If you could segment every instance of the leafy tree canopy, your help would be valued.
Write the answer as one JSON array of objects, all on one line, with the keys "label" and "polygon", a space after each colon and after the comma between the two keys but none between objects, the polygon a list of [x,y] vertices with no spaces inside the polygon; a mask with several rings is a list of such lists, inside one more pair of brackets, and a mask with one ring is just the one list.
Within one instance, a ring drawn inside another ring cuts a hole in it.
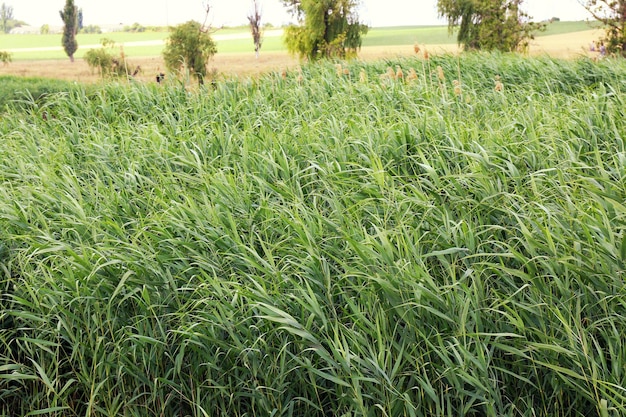
[{"label": "leafy tree canopy", "polygon": [[4,33],[8,33],[12,28],[11,22],[14,21],[13,14],[13,7],[3,3],[0,7],[0,30]]},{"label": "leafy tree canopy", "polygon": [[208,62],[217,51],[216,45],[207,30],[203,28],[201,24],[195,21],[189,21],[173,28],[166,44],[163,55],[166,65],[169,70],[179,71],[185,65],[198,80],[202,84],[207,73],[207,66]]},{"label": "leafy tree canopy", "polygon": [[300,24],[296,26],[289,26],[285,32],[286,45],[289,51],[311,59],[317,59],[323,57],[337,57],[344,58],[348,54],[355,54],[362,44],[362,36],[367,33],[368,27],[360,22],[357,11],[359,0],[282,0],[283,4],[291,9],[292,14],[298,18]]},{"label": "leafy tree canopy", "polygon": [[450,30],[458,29],[457,41],[467,50],[476,49],[514,51],[526,48],[530,39],[534,38],[533,32],[545,29],[545,25],[532,22],[527,14],[521,10],[522,0],[438,0],[438,10],[440,16],[447,18]]},{"label": "leafy tree canopy", "polygon": [[609,53],[626,57],[626,0],[579,0],[582,5],[591,13],[596,20],[600,21],[606,28],[605,36],[600,40],[605,44],[606,52]]}]

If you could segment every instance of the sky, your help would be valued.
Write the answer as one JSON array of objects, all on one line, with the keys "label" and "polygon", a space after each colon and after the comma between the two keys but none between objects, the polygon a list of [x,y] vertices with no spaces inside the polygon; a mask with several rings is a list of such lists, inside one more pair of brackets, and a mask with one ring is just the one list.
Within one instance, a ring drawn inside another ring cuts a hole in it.
[{"label": "sky", "polygon": [[[74,0],[76,5],[83,9],[84,25],[124,24],[128,25],[137,22],[143,25],[173,25],[190,20],[204,21],[206,0]],[[362,8],[360,15],[363,21],[373,27],[412,25],[429,25],[446,24],[437,15],[436,4],[437,0],[362,0]],[[14,18],[35,26],[46,24],[53,26],[62,25],[59,14],[66,0],[1,0],[14,9]],[[585,20],[591,17],[576,0],[524,0],[525,10],[537,21],[558,17],[562,20]],[[211,11],[208,22],[215,26],[232,26],[247,23],[246,17],[250,9],[251,0],[209,0]],[[290,22],[290,17],[279,0],[258,0],[262,6],[264,23],[279,25]]]}]

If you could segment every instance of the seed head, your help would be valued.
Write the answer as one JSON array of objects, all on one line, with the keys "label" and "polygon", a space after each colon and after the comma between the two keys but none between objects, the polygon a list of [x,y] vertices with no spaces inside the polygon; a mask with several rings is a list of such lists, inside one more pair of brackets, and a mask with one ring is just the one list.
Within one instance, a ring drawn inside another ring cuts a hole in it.
[{"label": "seed head", "polygon": [[494,89],[499,92],[503,90],[503,85],[501,81],[497,80],[496,80]]},{"label": "seed head", "polygon": [[387,70],[387,78],[391,79],[395,79],[396,74],[392,67],[388,67]]},{"label": "seed head", "polygon": [[284,79],[288,78],[287,77],[287,72],[284,68],[281,72],[281,77]]},{"label": "seed head", "polygon": [[360,70],[359,79],[361,83],[366,83],[367,81],[367,74],[364,68]]},{"label": "seed head", "polygon": [[462,93],[461,85],[459,81],[455,79],[452,83],[453,83],[454,87],[454,94],[458,96],[460,96]]},{"label": "seed head", "polygon": [[341,77],[343,73],[343,69],[341,64],[339,63],[337,64],[335,64],[335,65],[337,76]]},{"label": "seed head", "polygon": [[418,44],[416,42],[414,45],[414,50],[415,54],[418,54],[420,51],[421,50]]},{"label": "seed head", "polygon": [[408,73],[406,78],[407,82],[409,82],[417,80],[418,78],[417,74],[414,68],[411,68]]},{"label": "seed head", "polygon": [[425,60],[429,60],[429,54],[427,50],[424,50],[424,54],[423,55]]},{"label": "seed head", "polygon": [[350,71],[347,67],[343,69],[343,75],[349,76],[350,75]]},{"label": "seed head", "polygon": [[443,70],[441,66],[437,66],[437,75],[440,81],[444,81],[445,79],[444,71]]},{"label": "seed head", "polygon": [[400,80],[404,79],[404,74],[400,66],[396,66],[396,71],[395,75],[396,79]]}]

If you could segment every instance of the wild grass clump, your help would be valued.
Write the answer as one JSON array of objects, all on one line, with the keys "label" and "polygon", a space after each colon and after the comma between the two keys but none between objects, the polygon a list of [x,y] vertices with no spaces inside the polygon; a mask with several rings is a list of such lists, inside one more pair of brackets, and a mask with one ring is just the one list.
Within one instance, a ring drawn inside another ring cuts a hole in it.
[{"label": "wild grass clump", "polygon": [[0,62],[1,62],[5,65],[10,64],[8,63],[12,62],[12,54],[6,51],[0,51]]},{"label": "wild grass clump", "polygon": [[92,70],[97,70],[102,78],[108,78],[123,77],[128,78],[137,75],[141,70],[140,66],[132,68],[127,59],[126,55],[122,46],[119,47],[119,52],[114,52],[117,48],[114,41],[104,37],[101,41],[101,47],[96,49],[89,49],[85,54],[84,60]]},{"label": "wild grass clump", "polygon": [[0,76],[0,113],[5,111],[7,105],[17,106],[20,107],[34,102],[41,104],[45,97],[55,93],[64,92],[79,88],[82,89],[85,87],[78,87],[73,83],[65,81],[40,78],[32,78],[12,76]]},{"label": "wild grass clump", "polygon": [[[0,415],[90,415],[296,416],[355,415],[380,416],[618,416],[626,413],[626,291],[623,280],[626,257],[626,160],[623,82],[626,69],[624,62],[599,63],[571,62],[489,55],[361,63],[312,65],[250,81],[222,81],[192,94],[179,87],[112,85],[90,92],[75,90],[8,112],[0,125],[3,141],[0,158]],[[41,118],[43,109],[55,117]]]}]

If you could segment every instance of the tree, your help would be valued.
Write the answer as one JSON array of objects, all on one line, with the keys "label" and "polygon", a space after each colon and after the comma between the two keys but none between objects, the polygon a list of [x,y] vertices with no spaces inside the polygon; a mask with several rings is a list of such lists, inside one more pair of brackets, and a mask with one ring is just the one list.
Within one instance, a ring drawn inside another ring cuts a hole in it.
[{"label": "tree", "polygon": [[167,40],[163,55],[164,60],[168,69],[178,71],[185,66],[190,69],[191,73],[197,78],[200,84],[203,84],[207,73],[207,65],[212,56],[217,52],[217,48],[208,31],[199,23],[195,21],[189,21],[173,28],[170,35]]},{"label": "tree", "polygon": [[255,52],[257,60],[258,59],[260,51],[262,44],[262,39],[261,20],[262,14],[260,6],[257,0],[252,0],[252,4],[253,8],[250,13],[247,17],[249,21],[251,31],[255,48]]},{"label": "tree", "polygon": [[604,25],[606,30],[605,35],[601,40],[605,45],[606,52],[626,57],[626,0],[579,0],[580,3],[591,13],[593,17]]},{"label": "tree", "polygon": [[360,22],[357,10],[360,0],[282,0],[283,4],[291,9],[291,13],[298,18],[299,24],[287,27],[285,31],[285,40],[288,50],[292,53],[297,53],[312,60],[324,57],[335,57],[344,58],[349,54],[353,55],[361,47],[363,35],[367,33],[368,27]]},{"label": "tree", "polygon": [[73,0],[66,0],[64,9],[60,11],[60,16],[64,23],[62,39],[62,44],[66,53],[72,62],[74,62],[74,54],[78,48],[78,45],[76,40],[76,36],[78,29],[78,10]]},{"label": "tree", "polygon": [[118,57],[113,52],[115,49],[115,42],[112,40],[104,37],[101,41],[102,47],[97,49],[90,49],[85,54],[85,60],[90,68],[98,70],[98,71],[102,77],[112,77],[135,76],[141,69],[138,65],[132,73],[131,70],[126,59],[126,56],[121,48]]},{"label": "tree", "polygon": [[102,30],[100,26],[96,25],[86,25],[88,26],[84,26],[80,31],[80,33],[89,34],[101,34],[102,32]]},{"label": "tree", "polygon": [[9,23],[13,20],[13,6],[7,6],[4,2],[0,7],[0,21],[1,29],[3,33],[7,33],[10,31],[10,27]]},{"label": "tree", "polygon": [[450,32],[458,27],[457,42],[467,50],[477,49],[510,51],[514,51],[527,48],[530,39],[534,39],[534,32],[545,28],[545,24],[530,22],[530,17],[520,7],[524,0],[438,0],[438,11],[440,16],[447,18]]},{"label": "tree", "polygon": [[81,29],[83,29],[83,11],[81,7],[79,10],[78,8],[77,19],[77,28],[78,28],[77,32],[80,32]]}]

